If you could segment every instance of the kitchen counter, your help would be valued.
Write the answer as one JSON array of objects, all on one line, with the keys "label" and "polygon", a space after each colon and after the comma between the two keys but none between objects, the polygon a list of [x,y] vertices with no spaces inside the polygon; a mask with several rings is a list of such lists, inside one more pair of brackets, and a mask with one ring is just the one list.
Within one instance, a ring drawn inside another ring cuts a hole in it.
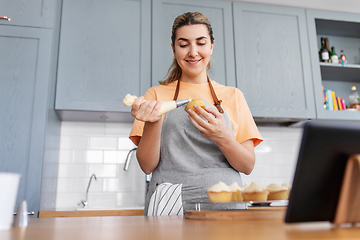
[{"label": "kitchen counter", "polygon": [[88,210],[54,210],[40,211],[39,214],[39,218],[48,218],[67,217],[91,217],[112,216],[143,216],[143,209],[114,209],[102,210],[90,209]]},{"label": "kitchen counter", "polygon": [[129,239],[141,240],[146,239],[154,239],[158,240],[167,239],[194,239],[199,240],[226,239],[245,239],[249,240],[264,239],[275,239],[279,240],[286,239],[352,239],[359,238],[360,234],[360,226],[337,228],[328,222],[292,224],[286,224],[281,220],[199,220],[187,219],[181,216],[167,216],[155,217],[133,216],[121,216],[119,217],[65,218],[47,218],[29,219],[29,227],[19,228],[12,228],[11,230],[0,232],[0,240],[50,240],[75,239],[79,240],[104,239],[110,240]]}]

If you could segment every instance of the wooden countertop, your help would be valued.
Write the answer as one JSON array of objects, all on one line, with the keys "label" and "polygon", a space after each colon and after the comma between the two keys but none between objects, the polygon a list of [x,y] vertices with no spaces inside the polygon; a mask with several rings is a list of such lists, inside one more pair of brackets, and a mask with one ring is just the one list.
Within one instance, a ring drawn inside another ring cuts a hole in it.
[{"label": "wooden countertop", "polygon": [[77,211],[71,210],[65,210],[61,211],[57,210],[39,211],[39,218],[47,218],[68,217],[90,217],[111,216],[143,216],[143,214],[144,210],[142,209],[114,209],[110,210],[75,210]]},{"label": "wooden countertop", "polygon": [[118,216],[120,217],[62,218],[45,218],[29,219],[29,227],[19,228],[13,228],[10,230],[0,232],[0,240],[55,240],[72,239],[81,240],[104,239],[108,240],[131,239],[139,240],[148,239],[164,240],[173,239],[194,239],[199,240],[226,239],[244,239],[248,240],[269,239],[283,240],[302,239],[355,239],[360,237],[360,224],[352,227],[337,228],[328,222],[292,224],[286,224],[281,220],[199,220],[187,219],[181,216],[167,216],[155,217],[133,216]]}]

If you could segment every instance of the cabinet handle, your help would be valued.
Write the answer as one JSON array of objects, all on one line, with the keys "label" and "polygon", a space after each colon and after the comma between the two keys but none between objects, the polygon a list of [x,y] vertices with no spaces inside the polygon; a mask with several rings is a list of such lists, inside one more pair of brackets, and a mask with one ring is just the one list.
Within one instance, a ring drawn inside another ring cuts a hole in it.
[{"label": "cabinet handle", "polygon": [[4,20],[11,21],[11,18],[6,16],[1,16],[0,14],[0,20]]},{"label": "cabinet handle", "polygon": [[[34,212],[27,212],[27,215],[34,215],[36,213]],[[15,212],[14,215],[17,215],[17,212]]]}]

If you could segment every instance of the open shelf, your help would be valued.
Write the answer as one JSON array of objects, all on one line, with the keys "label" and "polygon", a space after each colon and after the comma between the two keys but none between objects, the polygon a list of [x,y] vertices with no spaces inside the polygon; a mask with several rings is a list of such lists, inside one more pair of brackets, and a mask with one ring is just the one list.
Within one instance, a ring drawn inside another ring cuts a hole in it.
[{"label": "open shelf", "polygon": [[321,61],[320,66],[322,79],[337,81],[343,81],[360,82],[360,65],[356,64],[345,64],[347,65],[343,66],[340,64],[326,63],[322,63]]}]

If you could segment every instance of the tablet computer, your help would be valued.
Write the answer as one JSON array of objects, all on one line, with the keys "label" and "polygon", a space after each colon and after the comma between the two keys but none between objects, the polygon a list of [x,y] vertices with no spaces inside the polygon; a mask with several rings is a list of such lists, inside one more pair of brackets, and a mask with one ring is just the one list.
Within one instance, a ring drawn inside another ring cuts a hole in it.
[{"label": "tablet computer", "polygon": [[287,210],[285,218],[285,222],[332,221],[334,220],[337,205],[346,165],[348,158],[354,154],[360,154],[360,124],[354,123],[319,121],[310,121],[305,123],[295,172]]}]

